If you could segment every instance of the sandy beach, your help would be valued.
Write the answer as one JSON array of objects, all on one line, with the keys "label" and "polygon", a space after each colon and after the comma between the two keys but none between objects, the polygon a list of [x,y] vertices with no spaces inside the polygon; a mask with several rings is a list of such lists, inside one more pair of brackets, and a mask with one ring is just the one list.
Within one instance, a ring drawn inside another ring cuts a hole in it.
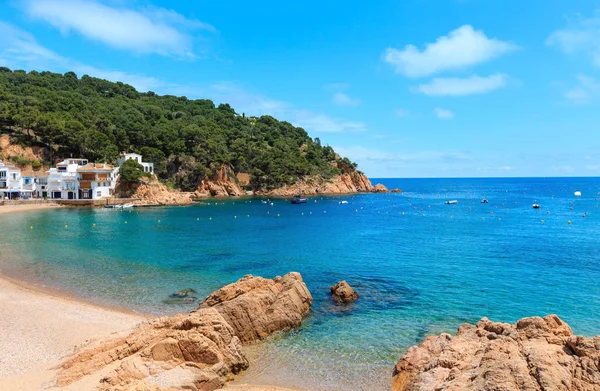
[{"label": "sandy beach", "polygon": [[56,204],[33,204],[29,205],[25,204],[20,205],[0,205],[0,215],[9,213],[18,212],[34,211],[38,210],[51,209],[60,208],[64,206]]},{"label": "sandy beach", "polygon": [[78,347],[83,347],[97,341],[116,336],[131,329],[147,318],[110,310],[42,292],[17,282],[0,277],[0,351],[0,390],[29,390],[40,389],[51,384],[54,373],[51,368],[55,366],[67,355],[71,353]]}]

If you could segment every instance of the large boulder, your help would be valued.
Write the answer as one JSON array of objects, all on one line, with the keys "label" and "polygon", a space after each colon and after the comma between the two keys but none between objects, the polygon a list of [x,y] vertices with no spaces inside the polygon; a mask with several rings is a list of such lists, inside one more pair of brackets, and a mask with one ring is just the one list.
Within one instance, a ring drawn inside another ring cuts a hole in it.
[{"label": "large boulder", "polygon": [[60,387],[73,384],[74,389],[89,389],[89,385],[79,387],[78,381],[91,374],[102,373],[99,388],[105,391],[147,391],[176,390],[211,391],[222,387],[231,376],[247,368],[248,362],[242,348],[242,342],[250,342],[264,338],[274,332],[299,326],[312,305],[312,298],[299,273],[290,273],[272,280],[260,277],[246,276],[235,283],[225,286],[207,297],[198,309],[188,314],[160,318],[141,325],[126,337],[107,342],[76,354],[61,365],[57,383]]},{"label": "large boulder", "polygon": [[312,304],[312,296],[303,282],[300,274],[292,272],[282,277],[277,277],[273,280],[247,275],[235,283],[226,286],[209,295],[199,308],[214,308],[222,315],[233,328],[242,342],[248,342],[263,339],[275,331],[291,329],[300,326],[302,319],[308,312]]},{"label": "large boulder", "polygon": [[457,335],[443,334],[426,338],[421,345],[411,347],[395,366],[393,391],[457,390],[474,391],[482,390],[527,391],[555,390],[560,391],[591,391],[600,390],[600,336],[589,338],[573,335],[570,327],[554,314],[542,318],[538,317],[524,318],[513,324],[492,322],[485,317],[475,325],[465,324],[459,327]]},{"label": "large boulder", "polygon": [[357,300],[359,296],[349,284],[345,280],[339,282],[331,287],[330,289],[332,296],[337,303],[342,304],[346,304],[351,303]]},{"label": "large boulder", "polygon": [[384,185],[379,183],[374,186],[371,191],[375,193],[387,193],[388,191],[388,190]]}]

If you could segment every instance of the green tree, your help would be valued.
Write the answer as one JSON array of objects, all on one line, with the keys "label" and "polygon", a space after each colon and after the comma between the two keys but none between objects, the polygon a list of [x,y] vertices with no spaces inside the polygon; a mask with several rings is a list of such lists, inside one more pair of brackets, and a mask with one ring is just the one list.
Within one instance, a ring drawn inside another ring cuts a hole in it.
[{"label": "green tree", "polygon": [[119,179],[126,183],[134,183],[139,182],[142,177],[145,176],[142,165],[136,161],[132,159],[128,159],[123,163],[119,169]]}]

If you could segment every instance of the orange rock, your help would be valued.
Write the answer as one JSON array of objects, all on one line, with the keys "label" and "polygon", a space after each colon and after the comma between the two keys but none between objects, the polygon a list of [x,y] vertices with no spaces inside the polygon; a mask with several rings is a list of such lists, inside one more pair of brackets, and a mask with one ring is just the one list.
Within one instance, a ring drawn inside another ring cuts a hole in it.
[{"label": "orange rock", "polygon": [[476,391],[480,390],[533,391],[549,390],[590,391],[600,390],[600,368],[597,364],[600,360],[600,336],[589,338],[573,336],[570,327],[554,314],[542,318],[538,317],[524,318],[513,324],[492,322],[485,317],[474,326],[466,324],[460,326],[456,336],[444,335],[428,337],[421,345],[411,347],[395,365],[393,391],[455,390]]},{"label": "orange rock", "polygon": [[382,184],[376,184],[371,191],[375,193],[384,193],[388,192],[388,189]]},{"label": "orange rock", "polygon": [[264,338],[274,332],[299,326],[312,305],[312,298],[299,273],[290,273],[272,280],[260,277],[246,276],[235,283],[225,286],[207,297],[198,309],[186,315],[182,314],[171,317],[164,317],[141,325],[127,337],[104,343],[97,347],[75,354],[61,365],[57,381],[59,387],[73,384],[82,378],[107,368],[118,366],[100,381],[99,388],[106,391],[177,390],[211,391],[222,387],[231,376],[247,368],[248,362],[243,351],[242,342],[250,342]]},{"label": "orange rock", "polygon": [[357,300],[359,296],[349,284],[345,280],[339,282],[330,288],[333,298],[340,304],[347,304],[353,302]]}]

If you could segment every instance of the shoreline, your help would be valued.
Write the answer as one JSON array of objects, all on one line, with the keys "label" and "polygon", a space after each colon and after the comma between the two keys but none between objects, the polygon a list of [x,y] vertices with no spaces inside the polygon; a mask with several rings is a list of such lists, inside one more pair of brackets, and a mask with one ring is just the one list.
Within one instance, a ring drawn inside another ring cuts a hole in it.
[{"label": "shoreline", "polygon": [[42,210],[62,208],[65,206],[54,203],[49,203],[39,204],[35,204],[27,205],[28,204],[8,205],[0,205],[0,215],[5,214],[20,212],[25,212]]},{"label": "shoreline", "polygon": [[[95,303],[82,299],[71,293],[65,292],[49,287],[7,276],[4,272],[0,272],[0,331],[0,349],[4,352],[0,359],[0,389],[16,391],[38,389],[64,390],[95,389],[104,371],[98,371],[65,388],[57,388],[54,384],[58,371],[58,366],[67,357],[79,350],[127,335],[139,325],[156,317]],[[247,383],[238,375],[223,387],[224,391],[299,391],[301,390],[268,385]],[[260,363],[251,361],[252,366]]]}]

